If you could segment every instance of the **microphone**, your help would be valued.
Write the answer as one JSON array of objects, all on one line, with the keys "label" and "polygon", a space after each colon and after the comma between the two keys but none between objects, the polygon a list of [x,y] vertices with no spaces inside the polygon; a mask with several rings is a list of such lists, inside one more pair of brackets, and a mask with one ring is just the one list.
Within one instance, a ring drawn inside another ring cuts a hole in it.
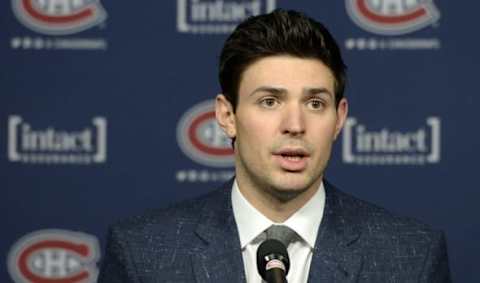
[{"label": "microphone", "polygon": [[287,283],[286,276],[288,273],[290,267],[290,263],[288,253],[286,248],[284,244],[278,240],[272,239],[268,239],[261,243],[257,251],[257,268],[259,273],[264,280],[268,283]]}]

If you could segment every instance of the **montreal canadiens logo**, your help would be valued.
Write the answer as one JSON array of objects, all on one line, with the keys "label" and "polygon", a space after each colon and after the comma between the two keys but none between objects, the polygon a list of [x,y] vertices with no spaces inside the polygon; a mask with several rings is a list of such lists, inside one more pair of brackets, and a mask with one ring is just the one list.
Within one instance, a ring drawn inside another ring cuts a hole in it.
[{"label": "montreal canadiens logo", "polygon": [[423,28],[437,22],[440,17],[440,13],[433,3],[433,0],[346,0],[346,5],[348,13],[354,22],[366,30],[374,33],[386,35],[399,35],[409,33]]},{"label": "montreal canadiens logo", "polygon": [[193,160],[201,164],[214,167],[229,167],[233,166],[233,151],[230,140],[219,126],[215,118],[214,100],[208,100],[194,106],[187,111],[180,120],[177,127],[177,141],[182,151]]},{"label": "montreal canadiens logo", "polygon": [[17,283],[92,283],[96,282],[98,271],[96,264],[99,258],[99,249],[98,242],[96,238],[87,234],[62,230],[41,230],[29,234],[25,236],[12,246],[8,256],[8,270],[13,280]]},{"label": "montreal canadiens logo", "polygon": [[85,30],[102,22],[106,19],[106,13],[98,0],[12,0],[13,11],[20,22],[29,28],[37,32],[50,35],[66,35],[76,33]]}]

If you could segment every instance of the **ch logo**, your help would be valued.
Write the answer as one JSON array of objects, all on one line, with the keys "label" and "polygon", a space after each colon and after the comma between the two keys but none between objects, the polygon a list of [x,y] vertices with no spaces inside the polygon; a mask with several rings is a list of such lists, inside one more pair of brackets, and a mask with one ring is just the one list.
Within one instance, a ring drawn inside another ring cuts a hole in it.
[{"label": "ch logo", "polygon": [[98,242],[96,238],[87,234],[62,230],[41,230],[25,236],[12,246],[8,258],[8,270],[13,280],[18,283],[95,283],[98,273],[96,263],[99,258],[99,251]]},{"label": "ch logo", "polygon": [[177,141],[182,151],[193,160],[203,165],[215,167],[231,167],[233,164],[233,150],[230,144],[230,139],[227,137],[219,126],[215,118],[214,100],[209,100],[195,105],[187,111],[180,120],[177,126]]},{"label": "ch logo", "polygon": [[76,33],[85,30],[102,22],[106,19],[107,14],[98,0],[12,0],[12,8],[18,20],[27,27],[37,32],[50,35],[66,35]]},{"label": "ch logo", "polygon": [[421,29],[438,21],[440,14],[432,0],[346,0],[346,6],[348,14],[357,25],[366,30],[373,33],[385,35],[397,35],[406,34]]}]

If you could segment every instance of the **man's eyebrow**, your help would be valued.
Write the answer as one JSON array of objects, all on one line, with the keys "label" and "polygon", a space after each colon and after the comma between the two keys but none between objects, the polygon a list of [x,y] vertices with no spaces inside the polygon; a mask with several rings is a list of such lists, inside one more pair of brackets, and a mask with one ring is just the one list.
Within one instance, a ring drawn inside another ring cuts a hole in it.
[{"label": "man's eyebrow", "polygon": [[306,88],[304,89],[304,93],[307,95],[311,95],[322,94],[324,93],[332,97],[333,99],[334,95],[331,91],[326,88],[322,87],[318,87],[320,88]]},{"label": "man's eyebrow", "polygon": [[265,92],[273,94],[279,95],[287,93],[287,91],[285,88],[269,86],[260,86],[250,93],[249,96],[251,96],[258,92]]},{"label": "man's eyebrow", "polygon": [[[260,86],[250,93],[249,96],[251,96],[258,92],[266,92],[275,95],[284,95],[288,93],[288,90],[284,88],[280,87],[268,86]],[[333,99],[334,95],[331,91],[324,87],[307,87],[303,89],[303,94],[305,95],[309,95],[326,94],[332,97]]]}]

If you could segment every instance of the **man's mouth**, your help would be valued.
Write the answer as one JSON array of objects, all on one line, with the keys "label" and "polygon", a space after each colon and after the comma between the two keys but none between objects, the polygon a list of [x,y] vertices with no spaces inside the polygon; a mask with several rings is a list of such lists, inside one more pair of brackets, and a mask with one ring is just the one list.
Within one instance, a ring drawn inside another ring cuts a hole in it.
[{"label": "man's mouth", "polygon": [[281,168],[287,171],[302,171],[307,166],[307,162],[309,155],[307,151],[301,148],[285,148],[274,152],[275,159]]},{"label": "man's mouth", "polygon": [[283,148],[285,149],[280,149],[273,153],[276,155],[280,155],[286,158],[293,157],[301,157],[299,158],[305,157],[309,155],[307,151],[305,149],[301,148]]},{"label": "man's mouth", "polygon": [[301,160],[304,156],[305,158],[305,155],[300,153],[296,153],[292,152],[293,153],[283,153],[279,155],[282,156],[284,158],[295,161],[296,160]]},{"label": "man's mouth", "polygon": [[301,160],[299,159],[303,158],[303,156],[299,156],[297,155],[293,156],[289,155],[282,155],[282,157],[293,161]]}]

